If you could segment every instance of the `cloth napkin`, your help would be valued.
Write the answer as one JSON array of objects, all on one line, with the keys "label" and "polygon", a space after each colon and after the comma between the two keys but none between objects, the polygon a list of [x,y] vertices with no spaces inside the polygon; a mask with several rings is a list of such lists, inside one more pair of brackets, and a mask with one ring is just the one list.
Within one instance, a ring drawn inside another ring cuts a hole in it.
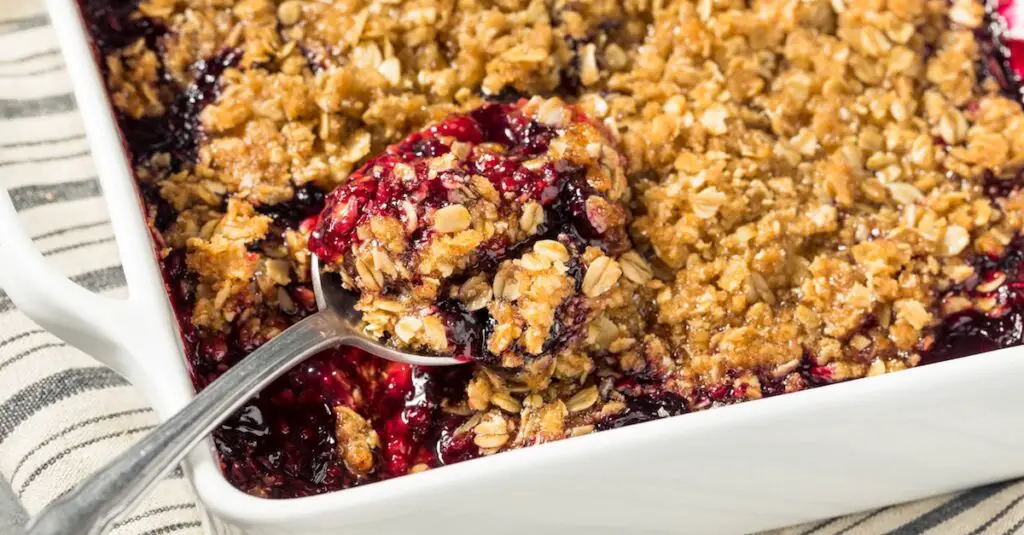
[{"label": "cloth napkin", "polygon": [[[9,190],[23,224],[49,262],[89,290],[123,297],[125,284],[107,214],[55,36],[40,0],[0,0],[0,183]],[[30,515],[92,473],[155,426],[157,418],[137,390],[114,372],[38,327],[16,310],[5,294],[0,294],[0,475],[11,492],[0,492],[0,502],[12,495]],[[121,519],[113,534],[206,534],[192,489],[179,468],[157,486],[148,498]],[[0,514],[15,515],[15,504],[0,505]],[[11,533],[13,528],[6,529],[0,520],[0,532]]]},{"label": "cloth napkin", "polygon": [[[1,0],[0,5],[0,183],[9,190],[25,226],[50,262],[85,288],[108,295],[123,296],[125,284],[107,214],[53,30],[39,0]],[[21,506],[30,515],[95,470],[154,427],[157,418],[134,387],[90,357],[70,347],[32,323],[0,291],[0,488],[0,513],[16,520]],[[934,533],[1009,534],[1024,528],[1024,482],[1009,482],[776,531],[775,535],[904,534]],[[174,472],[116,526],[112,533],[158,535],[168,534],[195,535],[209,532],[204,515],[180,469]],[[11,530],[0,518],[0,532]]]}]

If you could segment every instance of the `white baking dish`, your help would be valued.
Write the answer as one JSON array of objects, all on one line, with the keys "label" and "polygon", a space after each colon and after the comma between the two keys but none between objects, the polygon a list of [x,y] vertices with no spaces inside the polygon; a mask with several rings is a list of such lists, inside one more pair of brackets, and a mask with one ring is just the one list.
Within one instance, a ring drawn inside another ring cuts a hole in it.
[{"label": "white baking dish", "polygon": [[[220,520],[248,533],[442,534],[503,534],[736,533],[770,528],[875,507],[1024,474],[1024,429],[1020,415],[1024,400],[1024,346],[892,374],[634,426],[512,452],[322,496],[274,501],[252,497],[233,488],[221,475],[209,443],[188,456],[187,470],[208,510]],[[180,343],[124,150],[75,0],[47,0],[73,82],[116,235],[131,296],[123,302],[88,293],[48,267],[19,226],[8,196],[0,194],[1,285],[26,314],[65,340],[98,358],[137,384],[164,418],[185,405],[193,394]]]}]

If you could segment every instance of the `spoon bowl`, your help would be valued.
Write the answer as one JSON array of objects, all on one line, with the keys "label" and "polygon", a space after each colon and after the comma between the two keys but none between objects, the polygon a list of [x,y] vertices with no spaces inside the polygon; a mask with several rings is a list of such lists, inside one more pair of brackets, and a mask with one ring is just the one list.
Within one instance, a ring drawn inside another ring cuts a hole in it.
[{"label": "spoon bowl", "polygon": [[333,314],[337,316],[337,325],[342,339],[339,344],[356,347],[378,357],[397,362],[420,366],[445,366],[467,363],[467,360],[451,357],[423,354],[401,351],[387,346],[365,334],[361,327],[361,314],[354,308],[359,299],[357,293],[344,289],[340,276],[336,273],[322,270],[318,256],[311,253],[311,278],[319,314]]}]

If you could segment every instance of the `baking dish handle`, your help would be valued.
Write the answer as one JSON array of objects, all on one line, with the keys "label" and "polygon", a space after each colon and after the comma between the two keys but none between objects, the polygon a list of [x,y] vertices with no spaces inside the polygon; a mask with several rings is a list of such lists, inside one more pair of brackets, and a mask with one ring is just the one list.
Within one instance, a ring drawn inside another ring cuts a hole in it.
[{"label": "baking dish handle", "polygon": [[32,320],[61,339],[89,354],[122,374],[129,368],[122,365],[130,355],[131,337],[142,334],[141,316],[133,313],[131,302],[102,296],[85,289],[61,274],[45,260],[19,222],[17,212],[6,189],[0,186],[0,286],[14,304]]}]

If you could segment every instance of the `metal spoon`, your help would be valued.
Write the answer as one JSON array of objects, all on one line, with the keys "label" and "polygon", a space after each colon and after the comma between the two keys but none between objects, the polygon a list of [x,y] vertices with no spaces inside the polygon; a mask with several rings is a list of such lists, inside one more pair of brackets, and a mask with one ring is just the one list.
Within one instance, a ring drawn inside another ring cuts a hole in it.
[{"label": "metal spoon", "polygon": [[29,522],[24,535],[98,535],[104,533],[118,516],[127,511],[164,475],[235,410],[269,383],[304,359],[321,350],[340,345],[354,346],[384,359],[416,365],[437,366],[460,364],[465,361],[453,358],[406,353],[389,348],[363,334],[359,326],[359,316],[354,307],[358,297],[344,289],[337,274],[321,272],[318,258],[313,254],[311,264],[313,286],[319,311],[295,324],[250,354],[201,391],[188,405],[103,468],[51,503]]}]

